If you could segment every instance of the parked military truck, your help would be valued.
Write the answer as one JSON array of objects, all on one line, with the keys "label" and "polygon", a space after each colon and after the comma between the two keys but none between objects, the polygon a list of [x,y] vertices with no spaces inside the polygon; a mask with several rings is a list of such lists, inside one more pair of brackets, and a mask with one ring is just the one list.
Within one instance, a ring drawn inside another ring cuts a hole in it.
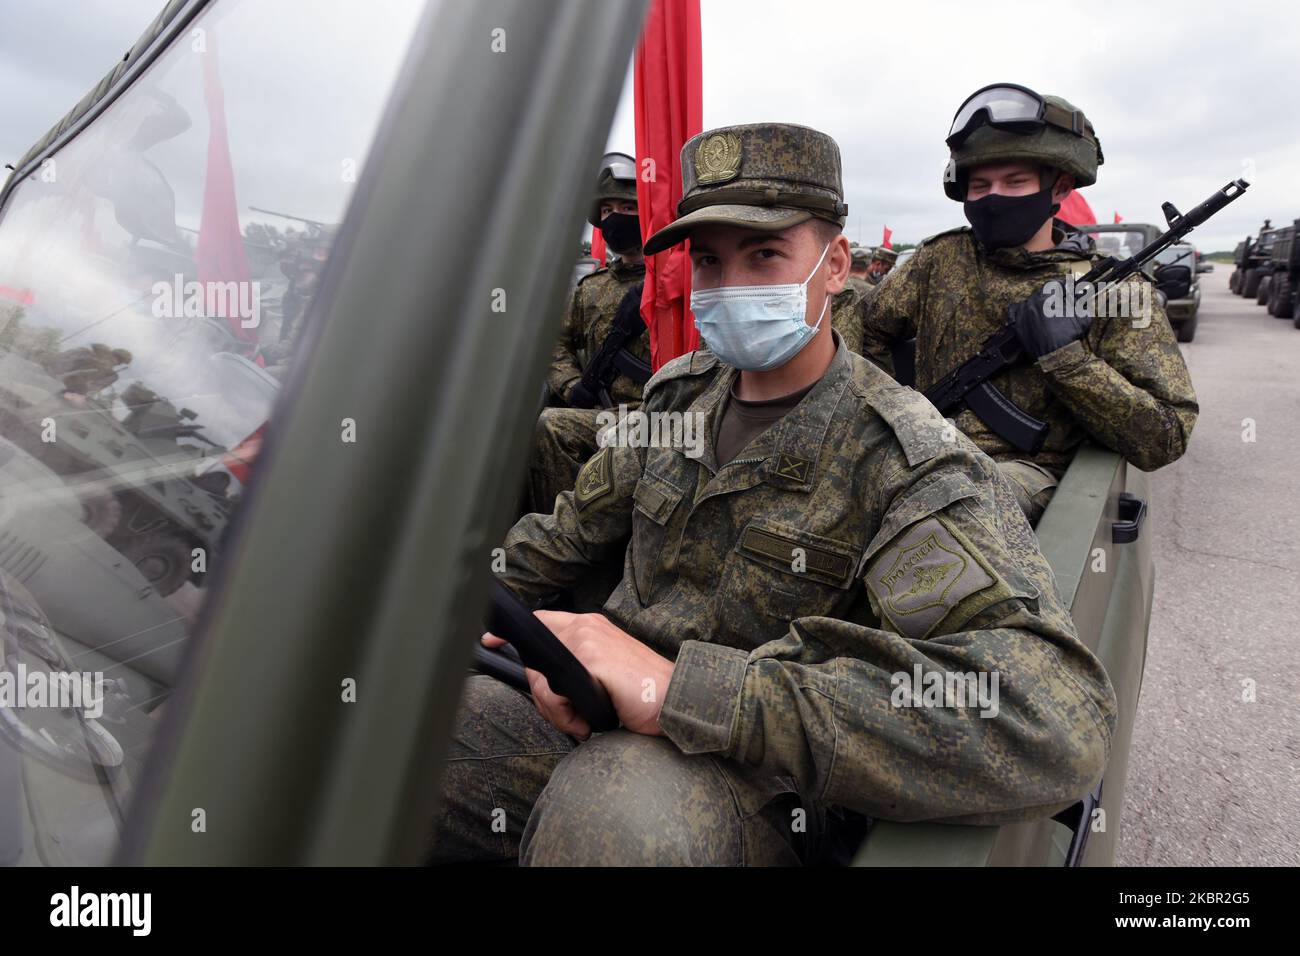
[{"label": "parked military truck", "polygon": [[1235,276],[1235,286],[1230,281],[1230,285],[1237,294],[1250,298],[1258,296],[1259,286],[1264,276],[1263,268],[1268,261],[1272,250],[1274,230],[1271,226],[1271,220],[1266,219],[1257,237],[1248,237],[1245,243]]},{"label": "parked military truck", "polygon": [[[1170,246],[1142,270],[1163,295],[1166,314],[1179,342],[1191,342],[1195,335],[1200,298],[1200,292],[1196,265],[1197,253],[1192,243],[1184,242]],[[1075,227],[1091,236],[1101,254],[1123,258],[1130,256],[1158,237],[1162,230],[1155,225],[1139,223],[1086,224]]]},{"label": "parked military truck", "polygon": [[1290,225],[1276,230],[1268,265],[1269,273],[1266,278],[1267,295],[1264,303],[1270,315],[1281,318],[1296,319],[1296,290],[1300,282],[1300,245],[1294,241],[1300,225],[1300,218]]}]

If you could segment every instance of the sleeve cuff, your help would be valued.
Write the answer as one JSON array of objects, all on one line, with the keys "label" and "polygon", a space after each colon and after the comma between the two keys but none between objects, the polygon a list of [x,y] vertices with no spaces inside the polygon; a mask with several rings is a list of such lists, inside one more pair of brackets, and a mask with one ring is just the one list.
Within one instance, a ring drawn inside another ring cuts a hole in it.
[{"label": "sleeve cuff", "polygon": [[730,753],[737,728],[742,694],[749,656],[748,652],[735,648],[695,641],[682,643],[659,717],[659,725],[664,734],[685,754],[717,753],[725,755]]},{"label": "sleeve cuff", "polygon": [[1040,368],[1045,372],[1050,373],[1065,369],[1069,369],[1080,365],[1088,359],[1090,354],[1085,348],[1082,342],[1076,340],[1039,358],[1038,363]]}]

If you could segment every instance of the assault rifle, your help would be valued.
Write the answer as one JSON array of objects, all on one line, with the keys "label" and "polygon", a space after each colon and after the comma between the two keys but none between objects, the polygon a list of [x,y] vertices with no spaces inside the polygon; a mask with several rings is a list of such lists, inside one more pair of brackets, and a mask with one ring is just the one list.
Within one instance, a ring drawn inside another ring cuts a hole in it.
[{"label": "assault rifle", "polygon": [[[1012,324],[1008,324],[986,340],[979,352],[925,391],[925,396],[945,415],[955,412],[963,402],[997,434],[1023,452],[1034,454],[1040,451],[1048,433],[1047,424],[1023,411],[992,385],[989,379],[1021,362],[1025,354]],[[1180,213],[1172,203],[1164,202],[1161,207],[1170,228],[1129,258],[1106,257],[1075,283],[1095,286],[1094,298],[1106,286],[1120,282],[1135,274],[1168,247],[1183,240],[1190,232],[1244,193],[1249,184],[1237,178],[1186,214]]]}]

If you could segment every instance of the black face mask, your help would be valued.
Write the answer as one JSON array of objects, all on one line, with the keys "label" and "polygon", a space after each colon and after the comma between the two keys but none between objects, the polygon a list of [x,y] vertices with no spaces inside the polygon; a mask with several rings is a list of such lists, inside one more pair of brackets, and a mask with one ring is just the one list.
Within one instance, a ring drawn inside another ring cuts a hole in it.
[{"label": "black face mask", "polygon": [[621,255],[641,248],[642,243],[638,215],[631,214],[610,213],[601,220],[600,227],[607,246],[614,252]]},{"label": "black face mask", "polygon": [[973,229],[976,238],[986,247],[992,249],[1021,246],[1031,238],[1061,207],[1051,199],[1052,189],[1048,187],[1034,194],[1020,196],[988,195],[978,200],[964,202],[964,212]]}]

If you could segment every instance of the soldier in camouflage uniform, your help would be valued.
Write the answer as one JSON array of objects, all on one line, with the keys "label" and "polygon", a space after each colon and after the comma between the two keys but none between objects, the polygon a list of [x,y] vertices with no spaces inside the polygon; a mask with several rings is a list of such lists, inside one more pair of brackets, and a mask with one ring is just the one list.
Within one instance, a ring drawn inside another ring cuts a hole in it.
[{"label": "soldier in camouflage uniform", "polygon": [[[1057,813],[1088,791],[1104,770],[1117,704],[1103,667],[1078,639],[1032,531],[992,461],[946,424],[929,403],[850,351],[822,318],[849,271],[838,147],[829,136],[800,126],[761,124],[707,131],[691,139],[681,152],[685,190],[676,221],[649,239],[649,253],[691,238],[693,309],[707,348],[671,360],[647,383],[642,411],[698,414],[705,422],[703,453],[693,458],[679,445],[602,447],[548,514],[527,514],[507,536],[505,583],[530,604],[612,562],[624,573],[600,614],[537,613],[608,692],[623,726],[598,735],[532,671],[532,699],[484,675],[469,678],[453,740],[433,843],[435,861],[516,858],[527,864],[770,864],[821,861],[840,836],[870,817],[993,823]],[[983,717],[959,706],[913,707],[897,688],[912,670],[1000,675],[999,709]]]},{"label": "soldier in camouflage uniform", "polygon": [[[1185,452],[1198,409],[1189,374],[1163,310],[1149,288],[1151,309],[1146,316],[1088,319],[1047,315],[1045,281],[1090,270],[1097,257],[1092,239],[1053,216],[1069,189],[1093,184],[1102,157],[1097,138],[1081,112],[1057,96],[1042,99],[1046,118],[1030,131],[997,128],[978,112],[955,144],[944,186],[948,198],[963,202],[974,229],[963,227],[930,237],[868,303],[864,312],[864,353],[890,371],[892,346],[916,338],[916,387],[923,392],[979,351],[986,339],[1014,317],[1028,361],[991,378],[992,384],[1025,412],[1048,423],[1050,431],[1041,452],[1034,456],[1017,449],[966,407],[955,416],[956,425],[1002,466],[1031,522],[1038,519],[1079,446],[1087,437],[1118,452],[1144,471],[1171,464]],[[1128,279],[1134,301],[1143,276]]]},{"label": "soldier in camouflage uniform", "polygon": [[[537,422],[529,468],[529,511],[550,512],[559,493],[572,487],[579,468],[596,450],[597,415],[606,407],[625,405],[632,411],[639,406],[644,382],[619,373],[605,395],[592,394],[582,384],[583,369],[595,356],[610,333],[617,310],[628,292],[642,288],[645,272],[637,214],[635,161],[623,154],[607,154],[599,178],[587,221],[602,229],[607,244],[617,257],[608,265],[582,278],[575,287],[560,339],[555,346],[547,383],[551,396],[566,406],[544,409]],[[648,331],[644,331],[624,347],[648,366],[651,358]]]},{"label": "soldier in camouflage uniform", "polygon": [[869,278],[873,285],[878,284],[891,272],[897,259],[897,254],[896,250],[882,246],[872,249],[868,272]]},{"label": "soldier in camouflage uniform", "polygon": [[873,284],[870,277],[871,250],[866,247],[855,245],[851,248],[852,262],[848,285],[859,290],[864,295],[871,291]]}]

